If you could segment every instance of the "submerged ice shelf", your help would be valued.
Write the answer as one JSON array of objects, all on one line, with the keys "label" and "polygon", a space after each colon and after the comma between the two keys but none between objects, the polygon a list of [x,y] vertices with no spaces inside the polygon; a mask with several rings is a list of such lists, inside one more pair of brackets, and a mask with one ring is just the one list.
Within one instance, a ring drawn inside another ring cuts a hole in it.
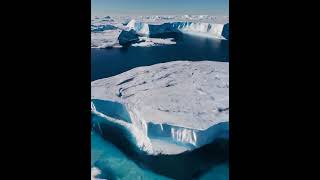
[{"label": "submerged ice shelf", "polygon": [[140,167],[133,161],[124,154],[116,147],[113,144],[106,141],[100,136],[93,131],[91,134],[91,180],[111,180],[115,179],[128,180],[132,180],[133,178],[140,179],[168,180],[170,179],[157,174],[149,170]]},{"label": "submerged ice shelf", "polygon": [[93,81],[91,84],[92,113],[104,120],[98,122],[121,128],[130,135],[130,140],[141,150],[150,154],[177,154],[187,150],[191,150],[200,147],[213,141],[218,138],[228,138],[229,126],[228,128],[229,114],[229,64],[225,62],[201,61],[196,62],[184,61],[173,61],[175,62],[164,63],[146,67],[138,67],[118,75],[108,78]]}]

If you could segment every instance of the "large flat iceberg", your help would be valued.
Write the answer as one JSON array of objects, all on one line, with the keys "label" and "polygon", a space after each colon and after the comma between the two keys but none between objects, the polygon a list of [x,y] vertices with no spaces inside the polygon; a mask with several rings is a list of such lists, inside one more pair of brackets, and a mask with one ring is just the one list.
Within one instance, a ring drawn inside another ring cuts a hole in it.
[{"label": "large flat iceberg", "polygon": [[136,33],[140,35],[150,36],[155,35],[174,32],[178,32],[191,34],[198,35],[215,38],[222,39],[228,39],[229,25],[229,24],[206,23],[202,22],[172,22],[160,24],[149,24],[142,22],[138,22],[134,19],[132,19],[127,25],[127,29],[131,30],[135,30]]},{"label": "large flat iceberg", "polygon": [[[92,113],[101,116],[106,122],[116,124],[124,129],[131,134],[134,142],[140,149],[150,154],[176,154],[187,150],[191,150],[209,143],[218,138],[228,138],[229,104],[229,64],[225,62],[201,61],[196,62],[184,61],[173,61],[175,62],[164,63],[146,67],[139,67],[112,77],[93,81],[91,84]],[[115,109],[111,113],[110,109]],[[166,143],[168,148],[164,148]]]}]

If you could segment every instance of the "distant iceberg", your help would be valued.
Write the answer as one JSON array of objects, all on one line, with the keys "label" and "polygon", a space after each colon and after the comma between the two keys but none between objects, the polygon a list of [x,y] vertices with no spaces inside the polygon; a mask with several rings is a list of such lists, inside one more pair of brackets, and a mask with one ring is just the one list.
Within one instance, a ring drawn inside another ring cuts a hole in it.
[{"label": "distant iceberg", "polygon": [[134,19],[132,19],[127,25],[126,27],[130,30],[134,30],[137,34],[141,35],[148,36],[156,35],[165,33],[176,32],[186,33],[204,36],[221,39],[228,39],[229,28],[229,24],[222,24],[208,23],[198,22],[200,23],[192,22],[174,22],[159,24],[159,25],[143,23],[144,22],[138,22]]},{"label": "distant iceberg", "polygon": [[101,32],[107,30],[113,30],[118,29],[118,28],[112,25],[106,24],[102,25],[91,25],[91,32]]},{"label": "distant iceberg", "polygon": [[[229,24],[227,18],[220,17],[216,20],[217,17],[205,15],[189,15],[185,16],[152,16],[130,17],[112,17],[108,16],[98,17],[93,17],[91,20],[91,48],[101,48],[122,47],[121,44],[132,45],[142,47],[148,47],[162,44],[164,45],[175,44],[173,40],[165,39],[151,39],[163,34],[169,33],[183,33],[219,39],[229,39]],[[136,35],[140,37],[148,37],[149,39],[144,40],[144,39],[137,41]],[[122,32],[125,36],[119,37]],[[118,38],[123,40],[120,44]],[[132,29],[134,33],[130,32]],[[126,36],[131,34],[130,37]]]},{"label": "distant iceberg", "polygon": [[145,23],[140,22],[136,22],[136,20],[132,19],[127,25],[127,26],[129,29],[133,29],[137,34],[142,35],[149,35],[150,33],[149,29],[149,25]]}]

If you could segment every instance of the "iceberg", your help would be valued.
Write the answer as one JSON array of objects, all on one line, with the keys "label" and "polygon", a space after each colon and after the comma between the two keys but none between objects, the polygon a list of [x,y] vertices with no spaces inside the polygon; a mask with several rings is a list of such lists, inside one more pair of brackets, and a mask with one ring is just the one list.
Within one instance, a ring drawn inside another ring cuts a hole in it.
[{"label": "iceberg", "polygon": [[97,32],[91,33],[91,48],[104,48],[115,47],[119,45],[119,43],[118,38],[121,32],[121,30],[117,29],[113,30],[105,30],[101,32]]},{"label": "iceberg", "polygon": [[135,30],[136,33],[140,35],[149,35],[149,25],[145,23],[139,22],[135,22],[137,21],[133,19],[133,20],[130,21],[127,25],[128,28],[131,29]]},{"label": "iceberg", "polygon": [[174,38],[164,38],[166,39],[158,38],[141,37],[139,37],[139,40],[142,42],[132,44],[132,46],[139,47],[149,47],[159,45],[169,45],[176,44],[176,41],[175,43]]},{"label": "iceberg", "polygon": [[109,126],[124,129],[130,136],[130,141],[140,150],[148,154],[178,154],[182,152],[196,149],[212,142],[217,139],[222,138],[228,139],[229,129],[229,64],[226,62],[202,61],[195,62],[185,61],[173,61],[175,62],[163,63],[145,67],[138,67],[118,75],[112,77],[96,80],[91,83],[91,96],[92,102],[91,109],[92,113],[100,117],[100,120],[95,123],[107,124]]},{"label": "iceberg", "polygon": [[227,39],[229,39],[229,23],[228,23],[224,25],[222,32],[222,36],[226,38]]},{"label": "iceberg", "polygon": [[118,29],[118,28],[112,25],[106,24],[102,24],[104,25],[91,25],[91,32],[101,32],[107,30],[113,30]]},{"label": "iceberg", "polygon": [[[229,39],[229,30],[228,17],[220,17],[204,15],[189,15],[187,16],[117,16],[109,17],[111,16],[95,16],[91,18],[91,48],[98,48],[121,47],[118,40],[119,36],[122,31],[126,34],[132,30],[140,37],[156,38],[155,36],[167,33],[185,33],[219,39]],[[133,46],[148,47],[163,44],[173,44],[166,40],[161,42],[155,42],[155,39],[149,39],[141,43],[131,42],[128,44],[136,44]],[[124,38],[125,42],[129,39]]]},{"label": "iceberg", "polygon": [[150,36],[167,33],[176,32],[186,33],[203,36],[216,38],[221,39],[228,39],[229,28],[229,24],[206,23],[200,22],[199,23],[195,22],[172,22],[160,24],[159,25],[143,23],[144,22],[138,22],[134,19],[133,19],[127,24],[127,28],[130,30],[134,30],[137,34],[146,36]]},{"label": "iceberg", "polygon": [[133,44],[131,43],[135,43],[139,41],[139,37],[135,32],[134,30],[126,31],[122,30],[118,38],[120,46],[121,45],[127,46]]}]

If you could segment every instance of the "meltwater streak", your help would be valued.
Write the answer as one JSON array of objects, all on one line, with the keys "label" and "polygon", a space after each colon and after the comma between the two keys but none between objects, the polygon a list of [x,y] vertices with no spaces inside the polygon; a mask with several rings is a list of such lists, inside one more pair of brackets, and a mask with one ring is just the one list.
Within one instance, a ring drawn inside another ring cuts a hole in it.
[{"label": "meltwater streak", "polygon": [[[200,148],[187,152],[176,155],[150,155],[138,149],[133,143],[130,133],[124,128],[113,123],[99,123],[99,127],[95,122],[106,120],[94,114],[92,115],[93,123],[93,129],[94,133],[98,134],[104,139],[111,142],[126,155],[121,158],[130,159],[141,168],[164,176],[169,178],[185,180],[199,178],[210,169],[217,165],[228,161],[228,140],[224,139],[215,140],[215,141]],[[105,164],[98,161],[93,165],[102,168],[102,172],[108,172],[111,174],[122,170],[121,167],[111,169],[113,170],[108,169],[110,165],[106,167],[101,167]],[[145,178],[148,179],[155,179],[153,178]]]}]

